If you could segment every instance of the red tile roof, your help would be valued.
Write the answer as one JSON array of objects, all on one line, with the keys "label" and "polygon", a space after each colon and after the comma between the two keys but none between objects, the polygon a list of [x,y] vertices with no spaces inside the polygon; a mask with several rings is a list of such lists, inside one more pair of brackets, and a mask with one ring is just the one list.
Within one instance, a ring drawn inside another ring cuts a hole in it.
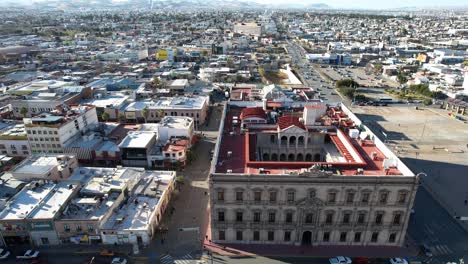
[{"label": "red tile roof", "polygon": [[244,108],[241,113],[240,118],[242,120],[248,118],[259,118],[266,119],[267,117],[265,111],[260,107],[254,107],[252,108]]},{"label": "red tile roof", "polygon": [[281,130],[289,127],[293,125],[303,129],[305,130],[305,128],[304,124],[299,121],[299,117],[293,116],[283,116],[278,118],[278,126],[279,126]]}]

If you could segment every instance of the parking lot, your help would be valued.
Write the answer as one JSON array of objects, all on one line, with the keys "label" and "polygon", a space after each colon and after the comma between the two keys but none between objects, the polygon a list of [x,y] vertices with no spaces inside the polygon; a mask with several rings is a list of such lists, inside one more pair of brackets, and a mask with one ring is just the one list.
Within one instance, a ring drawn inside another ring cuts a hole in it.
[{"label": "parking lot", "polygon": [[377,77],[372,74],[367,74],[364,68],[351,66],[352,67],[337,67],[321,66],[316,67],[316,69],[324,74],[334,81],[345,79],[352,79],[358,83],[362,87],[398,87],[399,84],[391,80],[381,77]]}]

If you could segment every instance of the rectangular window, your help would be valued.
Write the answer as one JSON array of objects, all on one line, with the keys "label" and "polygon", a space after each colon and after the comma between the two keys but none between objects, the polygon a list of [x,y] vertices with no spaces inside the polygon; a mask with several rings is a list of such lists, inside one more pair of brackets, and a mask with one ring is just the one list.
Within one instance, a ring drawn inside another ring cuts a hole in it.
[{"label": "rectangular window", "polygon": [[328,193],[328,195],[327,199],[328,203],[335,203],[336,201],[336,193],[332,192],[330,193]]},{"label": "rectangular window", "polygon": [[64,231],[66,232],[70,232],[70,226],[68,224],[64,224],[63,228],[64,226]]},{"label": "rectangular window", "polygon": [[360,242],[361,240],[361,232],[356,232],[354,235],[354,242]]},{"label": "rectangular window", "polygon": [[289,212],[287,214],[286,212],[285,222],[288,223],[292,223],[293,219],[293,213]]},{"label": "rectangular window", "polygon": [[243,212],[236,212],[236,221],[238,222],[242,222],[243,220]]},{"label": "rectangular window", "polygon": [[305,223],[312,223],[313,221],[313,214],[311,213],[307,213],[305,217]]},{"label": "rectangular window", "polygon": [[350,213],[345,213],[343,216],[343,224],[348,224],[350,223],[350,219],[351,215]]},{"label": "rectangular window", "polygon": [[333,213],[327,213],[326,218],[326,224],[331,224],[333,221]]},{"label": "rectangular window", "polygon": [[260,232],[258,231],[254,231],[253,234],[253,240],[255,241],[259,241],[260,239]]},{"label": "rectangular window", "polygon": [[341,232],[340,235],[340,242],[346,242],[347,234],[347,232]]},{"label": "rectangular window", "polygon": [[375,220],[375,224],[379,225],[382,224],[383,217],[383,213],[377,213],[376,216]]},{"label": "rectangular window", "polygon": [[90,230],[91,232],[94,231],[94,226],[92,225],[88,225],[87,227],[89,232]]},{"label": "rectangular window", "polygon": [[268,231],[268,241],[274,241],[274,231]]},{"label": "rectangular window", "polygon": [[218,233],[218,239],[221,240],[225,240],[225,231],[223,230],[219,230]]},{"label": "rectangular window", "polygon": [[47,238],[41,238],[41,240],[42,244],[47,245],[49,244],[49,239]]},{"label": "rectangular window", "polygon": [[224,191],[218,191],[217,194],[218,201],[224,201]]},{"label": "rectangular window", "polygon": [[276,202],[277,200],[277,192],[275,191],[273,191],[269,193],[269,201],[272,202]]},{"label": "rectangular window", "polygon": [[366,204],[369,202],[370,197],[370,193],[366,192],[367,193],[362,193],[361,202],[361,203]]},{"label": "rectangular window", "polygon": [[253,221],[258,223],[259,222],[261,221],[261,212],[254,212],[254,217]]},{"label": "rectangular window", "polygon": [[329,242],[330,238],[330,232],[324,232],[323,235],[323,242]]},{"label": "rectangular window", "polygon": [[236,194],[236,201],[243,201],[243,192],[241,191],[237,191]]},{"label": "rectangular window", "polygon": [[365,214],[363,213],[359,213],[358,216],[357,223],[359,224],[363,224],[365,220]]},{"label": "rectangular window", "polygon": [[393,221],[393,225],[400,225],[401,223],[401,213],[398,213],[394,215]]},{"label": "rectangular window", "polygon": [[76,231],[80,232],[81,230],[82,232],[82,228],[81,225],[76,225]]},{"label": "rectangular window", "polygon": [[240,241],[243,240],[243,232],[241,231],[236,231],[236,240]]},{"label": "rectangular window", "polygon": [[382,205],[383,204],[387,203],[388,198],[388,194],[387,192],[383,192],[380,194],[379,201]]},{"label": "rectangular window", "polygon": [[287,242],[291,241],[291,231],[285,231],[284,236],[284,241]]},{"label": "rectangular window", "polygon": [[274,223],[276,219],[275,220],[276,216],[276,213],[274,212],[270,212],[269,215],[268,219],[269,223]]},{"label": "rectangular window", "polygon": [[354,201],[355,193],[351,192],[349,193],[347,193],[346,201],[348,204],[352,204]]},{"label": "rectangular window", "polygon": [[398,199],[398,203],[400,204],[404,204],[406,202],[407,198],[407,193],[399,193]]},{"label": "rectangular window", "polygon": [[396,233],[391,233],[389,236],[389,242],[391,243],[395,243],[396,239]]},{"label": "rectangular window", "polygon": [[287,202],[294,202],[295,200],[295,192],[293,191],[288,191],[287,194]]},{"label": "rectangular window", "polygon": [[261,201],[261,191],[255,191],[254,194],[254,201],[259,202]]},{"label": "rectangular window", "polygon": [[223,212],[218,212],[218,221],[223,222],[225,221],[225,213]]},{"label": "rectangular window", "polygon": [[373,232],[371,238],[371,242],[375,243],[378,242],[378,237],[379,233],[377,232]]}]

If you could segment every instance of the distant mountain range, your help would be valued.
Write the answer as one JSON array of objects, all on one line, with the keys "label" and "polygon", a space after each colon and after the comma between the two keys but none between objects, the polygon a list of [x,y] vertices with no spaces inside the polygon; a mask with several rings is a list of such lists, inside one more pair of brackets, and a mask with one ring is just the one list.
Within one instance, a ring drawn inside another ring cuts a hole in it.
[{"label": "distant mountain range", "polygon": [[[159,9],[163,8],[170,9],[187,9],[191,10],[204,9],[254,9],[277,8],[290,8],[313,9],[330,9],[331,7],[324,3],[306,4],[298,4],[294,3],[270,5],[262,4],[254,1],[218,0],[152,0],[153,5],[153,9]],[[151,0],[33,0],[0,0],[0,6],[39,8],[58,9],[62,10],[67,9],[94,9],[98,8],[121,9],[142,9],[149,8]]]}]

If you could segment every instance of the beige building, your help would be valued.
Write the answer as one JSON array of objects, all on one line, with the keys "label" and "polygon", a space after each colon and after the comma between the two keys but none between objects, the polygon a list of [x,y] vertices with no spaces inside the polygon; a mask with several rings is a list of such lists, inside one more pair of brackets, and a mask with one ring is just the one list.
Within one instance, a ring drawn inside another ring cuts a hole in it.
[{"label": "beige building", "polygon": [[60,181],[67,179],[72,173],[75,168],[78,167],[78,161],[74,155],[52,154],[33,154],[14,167],[10,172],[13,177],[20,180],[37,180]]},{"label": "beige building", "polygon": [[[278,117],[278,113],[268,110],[263,113],[229,103],[225,110],[219,140],[215,151],[210,183],[211,199],[211,220],[212,240],[221,243],[321,245],[400,246],[404,243],[407,226],[418,185],[418,178],[367,128],[344,106],[331,107],[319,105],[306,106],[302,114],[285,115]],[[244,127],[240,128],[232,120],[254,117],[267,119],[267,124],[242,122]]]}]

